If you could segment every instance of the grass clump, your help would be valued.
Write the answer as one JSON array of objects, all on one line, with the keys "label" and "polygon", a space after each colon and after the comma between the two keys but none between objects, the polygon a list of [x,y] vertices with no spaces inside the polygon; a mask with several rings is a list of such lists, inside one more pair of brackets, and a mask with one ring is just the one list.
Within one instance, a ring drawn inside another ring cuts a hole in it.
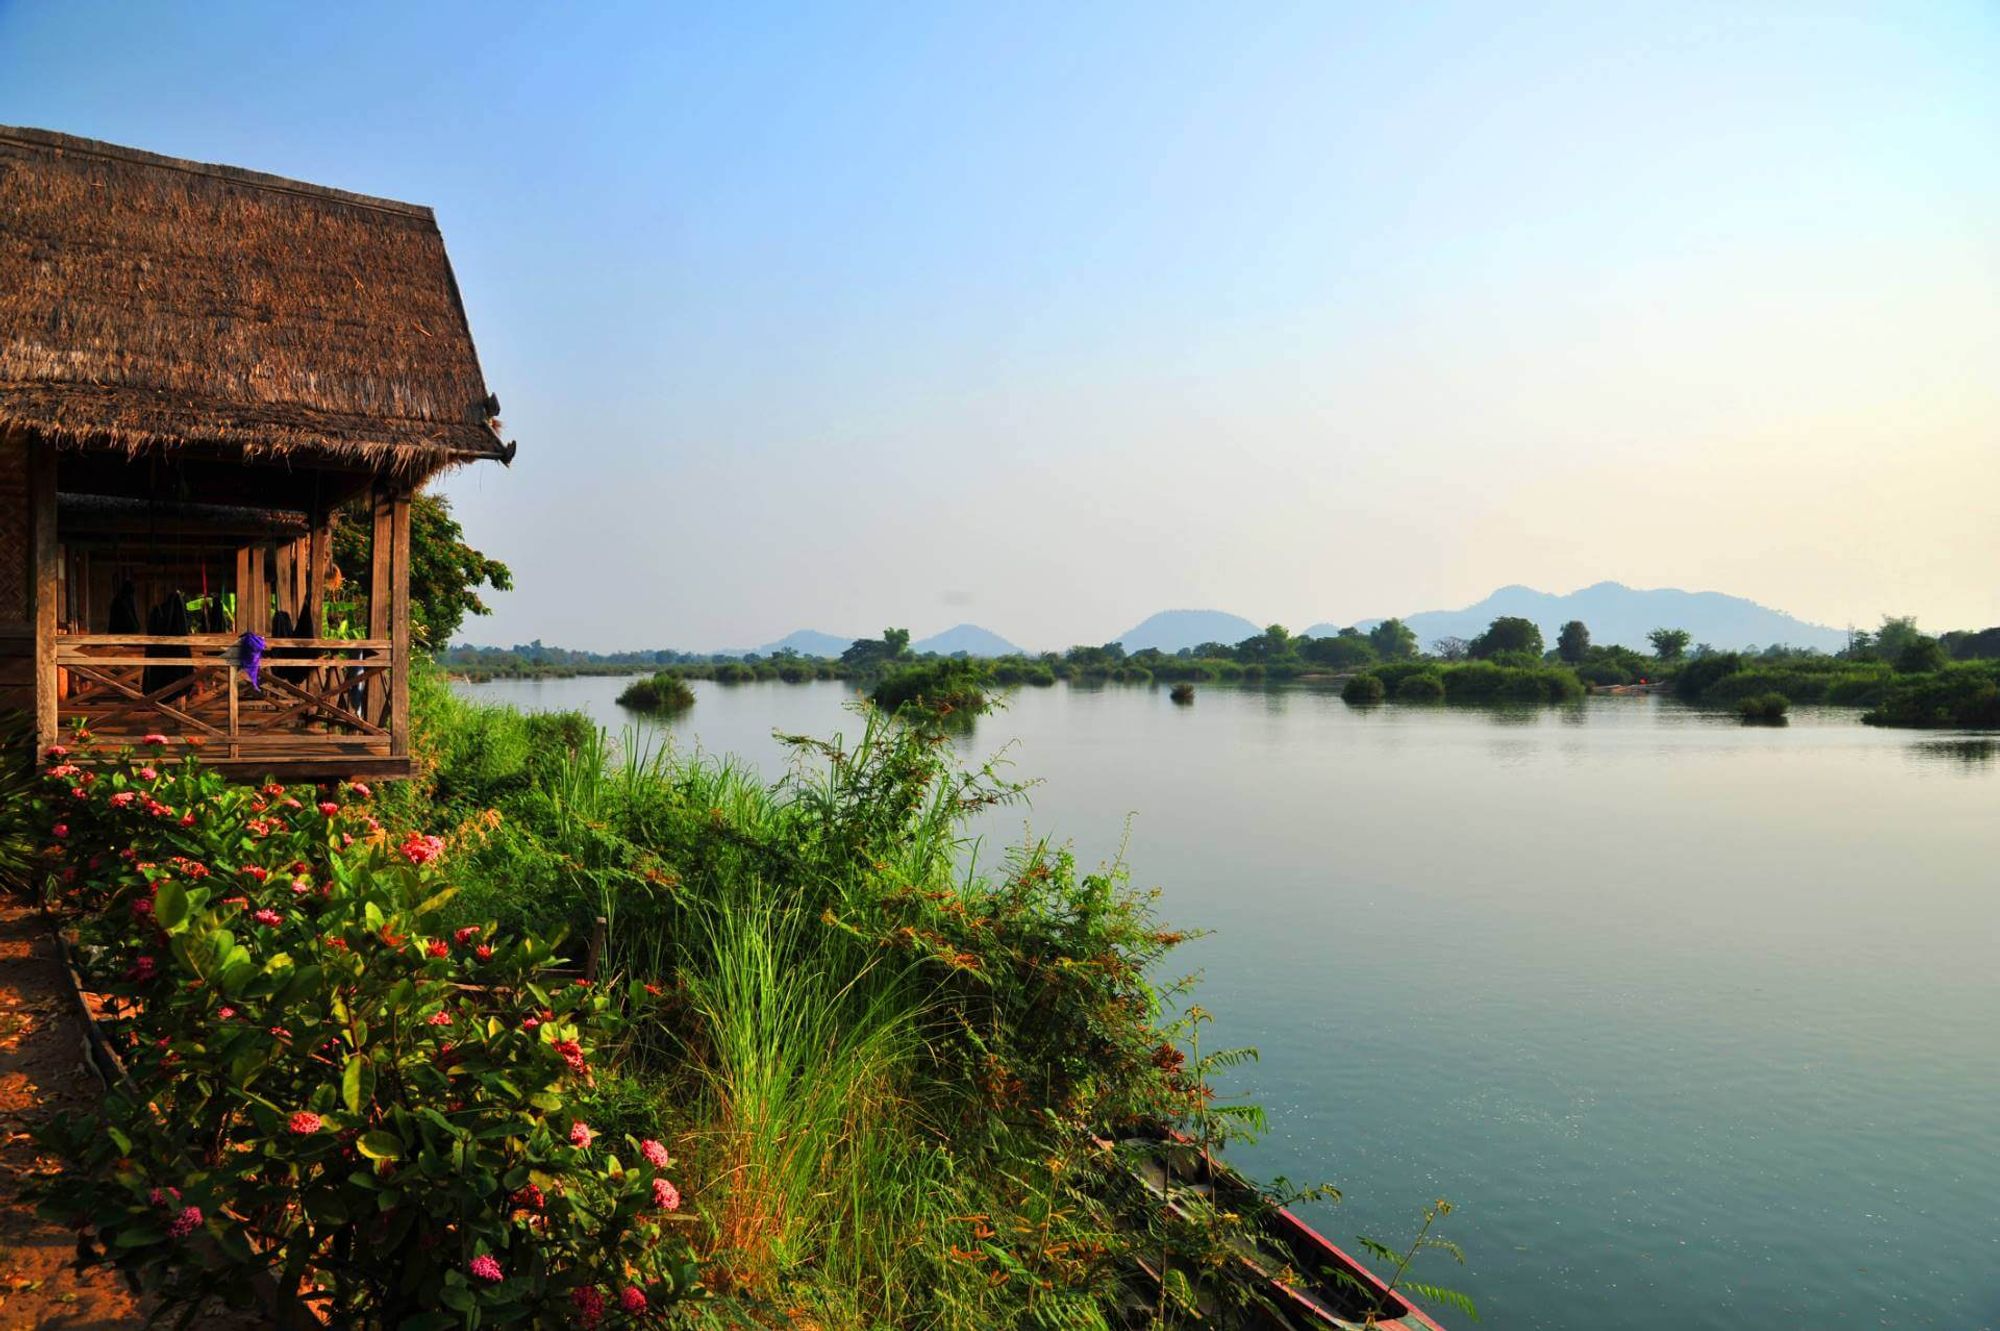
[{"label": "grass clump", "polygon": [[677,674],[664,672],[635,680],[620,693],[616,701],[620,706],[644,712],[672,714],[682,712],[693,706],[696,697],[690,685]]},{"label": "grass clump", "polygon": [[1737,715],[1745,724],[1782,724],[1786,721],[1790,702],[1782,693],[1770,692],[1739,699],[1736,705]]}]

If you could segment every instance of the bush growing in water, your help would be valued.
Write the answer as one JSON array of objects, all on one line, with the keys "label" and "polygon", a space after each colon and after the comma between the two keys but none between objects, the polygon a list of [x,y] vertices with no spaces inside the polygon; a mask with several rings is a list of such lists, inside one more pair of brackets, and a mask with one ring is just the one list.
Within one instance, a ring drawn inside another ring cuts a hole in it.
[{"label": "bush growing in water", "polygon": [[620,1021],[610,996],[550,973],[550,944],[474,922],[449,930],[439,916],[454,891],[438,879],[443,839],[414,832],[398,839],[368,814],[362,785],[304,800],[280,787],[238,788],[191,763],[163,772],[142,758],[82,767],[57,748],[34,807],[46,837],[52,901],[76,920],[81,961],[97,988],[116,997],[106,1026],[132,1078],[106,1099],[103,1120],[61,1120],[44,1142],[67,1155],[70,1171],[44,1190],[45,1210],[94,1232],[119,1264],[141,1272],[169,1304],[246,1303],[255,1278],[275,1274],[280,1291],[300,1290],[336,1326],[383,1327],[562,1326],[611,1305],[634,1324],[652,1321],[695,1288],[689,1249],[663,1229],[680,1200],[657,1142],[624,1153],[594,1139],[584,1107],[602,1050]]},{"label": "bush growing in water", "polygon": [[1396,700],[1404,702],[1435,702],[1445,700],[1447,689],[1445,680],[1434,672],[1420,672],[1406,675],[1398,682],[1395,692]]},{"label": "bush growing in water", "polygon": [[1929,675],[1900,677],[1887,687],[1879,705],[1861,718],[1869,724],[1913,727],[2000,728],[2000,666],[1992,662],[1967,662],[1952,665]]},{"label": "bush growing in water", "polygon": [[664,672],[652,676],[635,680],[620,693],[616,701],[621,706],[647,712],[678,713],[691,707],[695,701],[695,695],[690,685],[677,674]]},{"label": "bush growing in water", "polygon": [[1790,702],[1782,693],[1770,692],[1741,698],[1737,704],[1737,711],[1741,720],[1746,723],[1775,724],[1785,722]]},{"label": "bush growing in water", "polygon": [[909,707],[939,715],[977,715],[989,709],[984,687],[990,678],[984,665],[966,659],[941,659],[894,668],[876,684],[870,696],[877,706],[890,714]]},{"label": "bush growing in water", "polygon": [[1342,697],[1345,702],[1356,705],[1366,705],[1383,702],[1387,694],[1387,686],[1379,673],[1364,673],[1355,675],[1348,679],[1342,690]]},{"label": "bush growing in water", "polygon": [[1170,700],[1177,704],[1192,704],[1197,696],[1193,684],[1186,682],[1181,682],[1173,685],[1170,691]]}]

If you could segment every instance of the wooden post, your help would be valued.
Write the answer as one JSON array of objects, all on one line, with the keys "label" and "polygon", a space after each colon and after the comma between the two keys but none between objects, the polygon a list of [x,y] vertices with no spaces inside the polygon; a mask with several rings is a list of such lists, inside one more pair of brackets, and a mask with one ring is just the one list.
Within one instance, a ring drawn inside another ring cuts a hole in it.
[{"label": "wooden post", "polygon": [[[394,539],[393,504],[388,489],[379,482],[372,494],[372,529],[369,593],[369,615],[368,638],[378,640],[391,637]],[[365,717],[380,726],[388,720],[390,680],[379,671],[368,676]]]},{"label": "wooden post", "polygon": [[39,440],[30,443],[28,459],[32,562],[31,591],[35,640],[35,712],[38,747],[45,748],[59,739],[57,655],[57,626],[60,576],[57,519],[57,479],[56,452],[53,445]]},{"label": "wooden post", "polygon": [[235,621],[233,627],[239,633],[249,630],[248,614],[250,577],[253,547],[247,545],[237,548],[234,587],[235,599]]},{"label": "wooden post", "polygon": [[401,758],[409,753],[409,680],[411,653],[411,629],[409,595],[410,563],[410,500],[407,492],[398,492],[393,500],[392,519],[394,550],[392,565],[392,601],[390,691],[390,754]]},{"label": "wooden post", "polygon": [[288,623],[295,623],[298,611],[297,596],[296,546],[294,542],[284,542],[276,545],[275,551],[277,607],[286,617]]},{"label": "wooden post", "polygon": [[311,620],[311,637],[323,637],[327,629],[326,598],[332,547],[330,522],[324,507],[315,507],[310,516],[311,530],[309,537],[306,582],[306,597]]},{"label": "wooden post", "polygon": [[270,550],[268,543],[256,542],[249,547],[247,587],[239,589],[238,620],[239,631],[252,631],[267,636],[270,628],[270,587],[268,569]]},{"label": "wooden post", "polygon": [[241,757],[238,683],[240,676],[240,669],[232,664],[227,671],[228,743],[228,756],[233,759]]}]

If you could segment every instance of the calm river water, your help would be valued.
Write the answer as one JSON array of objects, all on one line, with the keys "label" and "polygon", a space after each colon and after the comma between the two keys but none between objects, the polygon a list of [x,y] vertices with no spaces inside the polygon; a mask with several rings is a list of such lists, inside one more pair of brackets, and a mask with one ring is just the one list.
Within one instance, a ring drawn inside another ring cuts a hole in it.
[{"label": "calm river water", "polygon": [[[1338,1184],[1347,1200],[1312,1217],[1335,1241],[1406,1236],[1425,1202],[1443,1195],[1460,1208],[1442,1230],[1465,1246],[1469,1266],[1419,1265],[1418,1276],[1467,1290],[1494,1328],[2000,1327],[2000,739],[1871,730],[1845,712],[1797,714],[1786,729],[1749,728],[1663,700],[1601,698],[1568,710],[1351,709],[1323,691],[1203,689],[1193,707],[1175,708],[1162,688],[1059,688],[1020,691],[963,744],[980,757],[1008,747],[1014,775],[1041,779],[1032,803],[989,824],[996,844],[1033,830],[1071,840],[1089,862],[1125,850],[1137,883],[1161,887],[1168,921],[1215,931],[1183,954],[1206,973],[1200,1001],[1219,1015],[1213,1038],[1263,1049],[1242,1085],[1268,1108],[1273,1131],[1238,1160],[1256,1172]],[[680,749],[735,755],[775,778],[785,758],[770,732],[853,733],[842,684],[717,686],[698,681],[695,708],[665,728]],[[624,680],[581,679],[465,686],[468,695],[534,709],[581,707],[616,732],[630,721],[612,701]]]}]

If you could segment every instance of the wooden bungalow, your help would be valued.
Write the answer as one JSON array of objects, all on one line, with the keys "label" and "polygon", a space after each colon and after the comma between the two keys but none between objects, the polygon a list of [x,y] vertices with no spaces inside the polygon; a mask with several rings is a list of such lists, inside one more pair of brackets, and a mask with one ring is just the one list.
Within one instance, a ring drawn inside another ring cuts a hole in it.
[{"label": "wooden bungalow", "polygon": [[[79,720],[108,741],[156,734],[245,779],[403,775],[409,770],[410,495],[439,470],[475,459],[510,461],[438,227],[430,209],[231,168],[179,160],[55,133],[0,127],[0,706],[30,712],[39,744],[54,743]],[[358,522],[369,543],[365,576],[342,582],[332,557],[337,522]]]}]

